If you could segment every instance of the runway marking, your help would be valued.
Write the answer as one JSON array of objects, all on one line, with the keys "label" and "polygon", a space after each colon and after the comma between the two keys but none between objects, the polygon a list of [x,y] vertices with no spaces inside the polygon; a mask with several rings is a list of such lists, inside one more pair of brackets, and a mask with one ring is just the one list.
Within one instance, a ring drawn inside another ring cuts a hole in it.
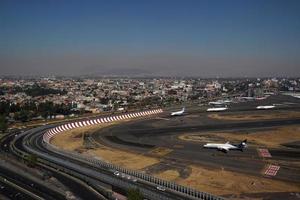
[{"label": "runway marking", "polygon": [[166,120],[169,121],[171,119],[166,118],[158,117],[156,119]]},{"label": "runway marking", "polygon": [[259,155],[262,157],[271,158],[272,157],[268,149],[258,149]]},{"label": "runway marking", "polygon": [[280,166],[274,165],[270,165],[272,164],[268,165],[268,166],[265,171],[264,174],[270,176],[276,176],[276,175],[280,168]]}]

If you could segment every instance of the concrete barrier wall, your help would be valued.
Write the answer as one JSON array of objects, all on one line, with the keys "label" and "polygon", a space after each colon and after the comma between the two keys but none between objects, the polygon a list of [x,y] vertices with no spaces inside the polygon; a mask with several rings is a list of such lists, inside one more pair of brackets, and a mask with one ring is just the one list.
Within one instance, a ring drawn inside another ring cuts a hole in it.
[{"label": "concrete barrier wall", "polygon": [[86,126],[94,125],[104,123],[110,123],[116,121],[120,121],[122,120],[135,118],[147,116],[161,113],[164,111],[161,109],[156,109],[154,110],[145,111],[139,112],[129,113],[113,116],[111,116],[96,118],[88,120],[80,121],[69,123],[64,124],[53,128],[47,131],[43,136],[43,141],[47,143],[49,143],[51,138],[55,135],[63,132],[69,130]]}]

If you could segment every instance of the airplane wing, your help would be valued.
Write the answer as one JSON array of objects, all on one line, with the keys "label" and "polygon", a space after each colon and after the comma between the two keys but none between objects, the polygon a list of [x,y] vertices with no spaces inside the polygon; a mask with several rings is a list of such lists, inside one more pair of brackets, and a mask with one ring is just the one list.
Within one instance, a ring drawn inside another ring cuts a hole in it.
[{"label": "airplane wing", "polygon": [[229,148],[227,147],[223,147],[221,146],[217,148],[219,149],[217,150],[225,152],[226,154],[229,150]]}]

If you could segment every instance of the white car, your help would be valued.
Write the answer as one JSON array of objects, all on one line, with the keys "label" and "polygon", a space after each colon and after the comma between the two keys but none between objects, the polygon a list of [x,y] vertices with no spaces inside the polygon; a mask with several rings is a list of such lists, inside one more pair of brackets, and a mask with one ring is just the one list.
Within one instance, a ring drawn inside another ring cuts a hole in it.
[{"label": "white car", "polygon": [[161,191],[165,191],[166,189],[165,188],[161,186],[157,186],[156,188]]},{"label": "white car", "polygon": [[137,182],[137,179],[135,178],[132,179],[133,182]]},{"label": "white car", "polygon": [[126,174],[122,173],[121,172],[121,177],[124,178],[126,178]]},{"label": "white car", "polygon": [[119,176],[120,174],[120,172],[119,171],[115,171],[114,174],[114,175]]}]

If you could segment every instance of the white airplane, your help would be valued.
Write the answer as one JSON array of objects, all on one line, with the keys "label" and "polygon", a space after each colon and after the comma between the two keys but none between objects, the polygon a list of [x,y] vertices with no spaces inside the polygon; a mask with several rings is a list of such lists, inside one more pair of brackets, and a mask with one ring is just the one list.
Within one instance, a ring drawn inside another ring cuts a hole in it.
[{"label": "white airplane", "polygon": [[271,109],[276,107],[273,105],[268,105],[266,106],[257,106],[256,109]]},{"label": "white airplane", "polygon": [[213,101],[208,103],[208,105],[224,105],[224,101],[220,100],[216,101]]},{"label": "white airplane", "polygon": [[232,101],[228,99],[224,100],[222,100],[212,101],[207,104],[209,105],[213,105],[218,106],[232,103]]},{"label": "white airplane", "polygon": [[182,110],[174,112],[171,113],[171,116],[179,116],[184,114],[185,110],[184,106],[182,109]]},{"label": "white airplane", "polygon": [[208,143],[202,146],[205,148],[216,149],[223,152],[227,153],[230,150],[238,150],[243,151],[243,149],[247,147],[247,139],[243,141],[240,144],[236,145],[231,144],[228,142],[227,142],[224,144],[212,143]]},{"label": "white airplane", "polygon": [[212,108],[208,108],[207,111],[208,112],[217,112],[224,111],[228,109],[227,107],[216,107]]}]

